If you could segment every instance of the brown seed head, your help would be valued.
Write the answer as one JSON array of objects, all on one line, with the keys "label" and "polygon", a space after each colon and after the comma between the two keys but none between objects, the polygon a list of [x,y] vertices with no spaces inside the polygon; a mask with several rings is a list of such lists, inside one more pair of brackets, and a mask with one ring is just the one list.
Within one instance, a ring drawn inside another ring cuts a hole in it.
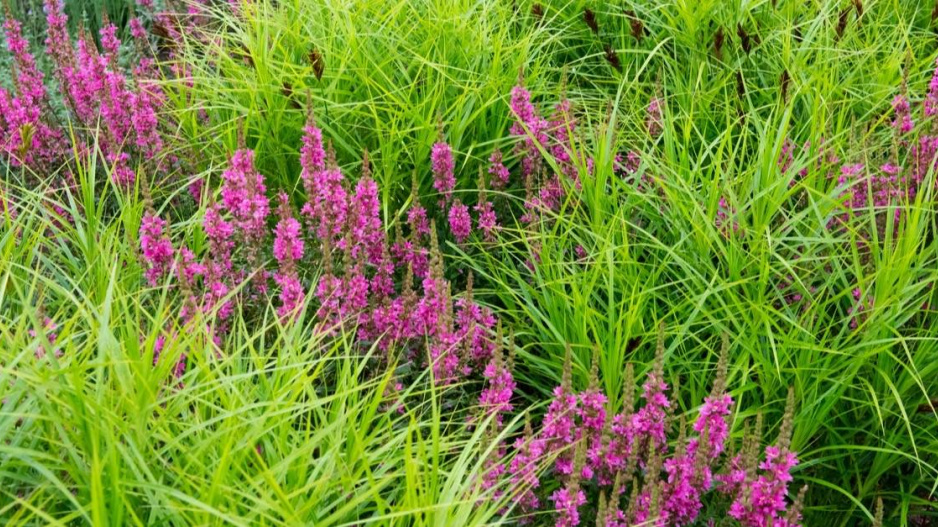
[{"label": "brown seed head", "polygon": [[590,9],[586,8],[583,13],[583,19],[586,24],[593,33],[598,35],[599,31],[598,21],[594,12]]}]

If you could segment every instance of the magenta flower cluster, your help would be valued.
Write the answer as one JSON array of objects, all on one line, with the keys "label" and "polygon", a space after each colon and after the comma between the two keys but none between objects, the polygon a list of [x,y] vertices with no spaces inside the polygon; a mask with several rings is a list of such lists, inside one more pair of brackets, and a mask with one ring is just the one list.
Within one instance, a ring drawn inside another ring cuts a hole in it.
[{"label": "magenta flower cluster", "polygon": [[[718,503],[725,496],[730,506],[721,513],[745,527],[789,526],[800,525],[800,499],[788,495],[792,469],[797,465],[797,457],[790,449],[792,398],[776,444],[765,449],[764,457],[758,456],[758,432],[747,435],[741,454],[724,461],[729,439],[733,399],[726,391],[726,343],[711,396],[706,397],[689,432],[681,422],[678,440],[671,439],[675,409],[669,399],[663,369],[663,341],[659,340],[658,357],[641,390],[642,405],[635,409],[632,365],[626,372],[626,385],[621,410],[613,415],[608,397],[600,390],[595,359],[589,387],[580,393],[573,390],[569,351],[562,382],[557,388],[537,433],[528,423],[525,434],[514,442],[512,459],[505,472],[511,486],[523,489],[513,502],[522,523],[529,522],[547,504],[556,526],[582,526],[584,514],[595,514],[598,525],[620,527],[635,525],[678,526],[701,522],[705,503]],[[552,469],[541,477],[533,468],[539,460],[553,460]],[[554,480],[559,486],[544,501],[538,489]]]},{"label": "magenta flower cluster", "polygon": [[13,59],[14,69],[12,77],[15,90],[12,94],[0,86],[0,154],[15,166],[21,164],[50,166],[61,154],[65,147],[64,136],[58,128],[50,125],[44,111],[49,102],[44,83],[44,75],[38,68],[29,49],[28,41],[23,37],[21,24],[7,12],[3,26],[7,47]]},{"label": "magenta flower cluster", "polygon": [[[76,45],[70,39],[63,2],[59,0],[44,0],[47,26],[46,52],[52,59],[57,88],[68,111],[69,124],[52,110],[42,74],[38,69],[17,20],[7,13],[4,29],[8,48],[14,59],[14,94],[0,88],[0,155],[15,165],[22,164],[51,173],[77,149],[80,156],[87,155],[95,144],[107,160],[113,180],[120,185],[127,186],[134,182],[138,163],[152,171],[163,170],[168,159],[161,154],[165,143],[156,110],[165,100],[152,59],[142,56],[133,71],[124,71],[117,62],[121,46],[115,25],[106,22],[100,31],[101,50],[97,48],[91,35],[81,29]],[[131,34],[142,40],[146,38],[142,25],[136,20]],[[78,136],[78,144],[72,145],[66,140],[65,130],[73,130]],[[140,49],[148,46],[140,42]]]},{"label": "magenta flower cluster", "polygon": [[[480,232],[482,239],[488,242],[494,241],[496,233],[501,229],[493,203],[488,200],[486,192],[486,179],[480,175],[478,202],[471,208],[453,195],[456,184],[454,172],[454,155],[451,146],[444,141],[441,130],[439,141],[433,145],[430,158],[434,181],[433,186],[442,196],[439,205],[445,214],[449,230],[456,242],[460,244],[466,243],[472,234],[474,223]],[[495,188],[502,189],[508,184],[510,173],[501,161],[501,153],[497,150],[490,159],[492,164],[488,172],[491,178],[491,183]],[[426,209],[418,205],[408,211],[408,222],[413,230],[421,236],[428,231]],[[472,211],[476,217],[474,222]]]},{"label": "magenta flower cluster", "polygon": [[[514,385],[509,365],[496,355],[495,318],[490,310],[473,301],[471,277],[464,296],[454,300],[444,269],[435,229],[416,197],[407,213],[408,237],[399,226],[395,243],[389,243],[383,222],[379,193],[366,156],[362,166],[362,174],[352,191],[330,148],[323,144],[322,131],[309,119],[301,149],[301,178],[308,197],[297,216],[287,194],[278,194],[274,226],[265,178],[255,165],[253,150],[243,147],[234,152],[222,176],[218,202],[210,198],[201,224],[209,244],[200,256],[183,245],[174,251],[167,222],[151,211],[145,217],[139,233],[141,256],[147,278],[153,285],[166,281],[178,287],[187,301],[180,318],[187,324],[201,314],[220,347],[228,321],[236,306],[248,314],[276,294],[279,314],[284,322],[295,319],[314,298],[316,307],[309,312],[319,330],[332,333],[343,327],[353,330],[362,343],[378,342],[380,349],[405,349],[411,358],[428,357],[436,381],[442,385],[475,372],[487,386],[479,403],[501,423],[501,416],[513,409],[510,400]],[[472,223],[467,207],[454,200],[450,215],[456,222],[454,233],[467,235]],[[312,284],[306,270],[323,263],[319,281]]]}]

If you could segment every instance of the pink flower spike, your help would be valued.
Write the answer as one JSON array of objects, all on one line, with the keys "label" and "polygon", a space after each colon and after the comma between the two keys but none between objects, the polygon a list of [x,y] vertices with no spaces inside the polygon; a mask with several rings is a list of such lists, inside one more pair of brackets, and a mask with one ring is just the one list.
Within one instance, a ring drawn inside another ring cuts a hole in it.
[{"label": "pink flower spike", "polygon": [[171,266],[173,258],[173,250],[171,242],[164,232],[168,222],[147,211],[142,220],[139,233],[141,251],[144,262],[147,266],[146,277],[151,286],[156,286],[161,278],[165,276]]},{"label": "pink flower spike", "polygon": [[462,243],[467,240],[471,233],[472,225],[471,218],[469,214],[468,207],[464,205],[457,199],[451,207],[448,216],[450,228],[457,243]]},{"label": "pink flower spike", "polygon": [[431,162],[434,179],[433,187],[442,194],[445,202],[449,201],[452,192],[455,188],[456,183],[454,173],[454,162],[452,149],[449,144],[441,141],[433,145],[431,152]]}]

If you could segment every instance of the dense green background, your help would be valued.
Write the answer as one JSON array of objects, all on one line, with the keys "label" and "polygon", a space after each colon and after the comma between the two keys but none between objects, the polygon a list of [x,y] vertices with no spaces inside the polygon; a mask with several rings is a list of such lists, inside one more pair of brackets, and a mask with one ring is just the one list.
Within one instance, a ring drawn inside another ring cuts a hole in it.
[{"label": "dense green background", "polygon": [[[921,2],[865,0],[860,18],[853,3],[808,1],[541,2],[542,16],[532,15],[533,2],[484,0],[259,0],[238,17],[216,4],[211,40],[190,35],[182,45],[195,84],[166,80],[175,89],[169,109],[205,171],[218,170],[243,129],[271,186],[292,189],[300,199],[298,149],[308,89],[318,121],[352,175],[364,148],[370,151],[388,225],[394,225],[416,170],[424,203],[434,203],[428,157],[440,116],[456,153],[460,196],[473,203],[478,172],[495,146],[510,151],[508,97],[520,74],[547,115],[564,92],[575,104],[585,152],[597,161],[596,172],[560,213],[533,233],[514,224],[524,189],[519,180],[497,200],[506,227],[498,245],[446,245],[457,290],[471,268],[478,297],[496,308],[523,346],[515,365],[523,403],[540,402],[560,379],[564,344],[574,346],[577,386],[585,387],[593,345],[599,346],[602,383],[617,405],[625,363],[650,364],[657,322],[668,323],[667,377],[680,385],[681,408],[691,413],[710,388],[721,333],[730,334],[730,387],[739,404],[733,434],[739,441],[744,420],[760,412],[777,428],[789,385],[798,397],[793,445],[801,459],[795,485],[810,484],[806,524],[860,525],[869,523],[877,496],[885,500],[889,526],[925,509],[938,484],[938,414],[928,402],[938,397],[938,335],[934,326],[936,270],[934,173],[916,202],[905,204],[896,239],[877,240],[869,254],[855,248],[871,224],[859,220],[843,233],[826,228],[842,201],[829,157],[876,166],[907,149],[893,143],[888,103],[904,88],[919,102],[933,73],[937,41],[930,7]],[[2,478],[44,486],[20,511],[39,519],[49,503],[88,522],[132,523],[132,511],[151,510],[153,522],[220,522],[240,515],[277,525],[298,518],[336,525],[364,515],[407,524],[485,523],[497,511],[461,502],[472,460],[442,455],[481,438],[454,432],[437,410],[386,416],[369,429],[384,388],[357,384],[356,363],[336,344],[333,397],[310,391],[315,371],[333,359],[312,353],[315,338],[297,327],[254,334],[237,327],[234,352],[221,370],[196,365],[184,391],[156,391],[165,372],[151,370],[136,348],[141,327],[160,328],[177,301],[157,291],[140,291],[133,246],[143,206],[127,202],[115,217],[99,210],[90,174],[82,197],[87,219],[68,229],[81,252],[36,235],[18,239],[12,228],[3,231],[2,363],[24,360],[40,344],[23,330],[37,325],[36,313],[22,307],[40,294],[52,305],[66,356],[86,358],[55,375],[36,366],[0,375],[0,383],[14,381],[19,415],[42,416],[26,435],[8,414],[0,418],[0,437],[12,437]],[[649,193],[611,173],[611,156],[630,148],[644,153],[641,172],[658,180],[661,191]],[[785,138],[813,146],[797,150],[794,170],[821,165],[792,188],[776,166]],[[665,101],[665,132],[655,140],[644,131],[645,107],[656,93]],[[713,222],[722,196],[737,210],[742,234],[726,236]],[[850,327],[854,288],[874,304],[856,330]],[[37,205],[16,221],[31,233],[51,224]],[[806,300],[789,307],[777,285],[790,281]],[[199,216],[182,207],[176,229],[192,233]],[[318,80],[307,57],[313,48],[324,56],[324,75]],[[532,244],[540,245],[541,262],[533,273],[525,265]],[[296,414],[309,415],[309,428],[301,432],[288,425]],[[643,23],[642,39],[634,38],[627,9]],[[596,12],[598,35],[582,19],[586,8]],[[615,49],[621,72],[604,59],[606,46]],[[722,58],[715,57],[714,36],[723,27]],[[311,469],[296,466],[312,454],[324,460]],[[257,443],[265,445],[269,467],[252,452]],[[447,466],[438,480],[423,481],[439,463]],[[582,262],[572,255],[578,244],[589,254]],[[328,505],[309,497],[318,491],[330,496]],[[179,341],[168,353],[182,353],[188,344]],[[201,124],[199,109],[209,112],[210,125]],[[750,51],[744,51],[741,32],[750,35]],[[180,193],[178,183],[155,192]],[[156,334],[147,328],[144,350]]]}]

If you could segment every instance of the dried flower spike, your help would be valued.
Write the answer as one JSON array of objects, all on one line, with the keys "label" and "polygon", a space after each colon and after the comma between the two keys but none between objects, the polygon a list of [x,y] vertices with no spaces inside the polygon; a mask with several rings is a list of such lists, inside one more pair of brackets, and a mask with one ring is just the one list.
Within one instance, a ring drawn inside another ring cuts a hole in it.
[{"label": "dried flower spike", "polygon": [[324,70],[324,59],[322,53],[318,49],[314,48],[308,53],[307,59],[313,69],[313,72],[318,81],[321,81]]},{"label": "dried flower spike", "polygon": [[741,22],[737,26],[737,35],[740,40],[741,46],[747,55],[750,53],[752,44],[750,35],[747,32]]},{"label": "dried flower spike", "polygon": [[780,79],[780,88],[781,100],[786,103],[788,99],[788,91],[790,80],[790,76],[786,68],[782,73]]},{"label": "dried flower spike", "polygon": [[599,30],[598,22],[594,12],[588,8],[585,8],[583,14],[583,19],[586,24],[593,33],[599,35]]},{"label": "dried flower spike", "polygon": [[848,7],[839,12],[837,25],[835,30],[836,32],[836,36],[838,40],[843,36],[844,32],[849,21],[849,16],[851,9]]},{"label": "dried flower spike", "polygon": [[723,56],[722,51],[725,39],[725,33],[723,27],[719,27],[714,35],[714,55],[717,61],[723,61]]},{"label": "dried flower spike", "polygon": [[624,15],[629,19],[631,35],[634,39],[635,38],[640,44],[645,33],[644,26],[642,22],[637,16],[635,12],[630,10],[626,10]]}]

